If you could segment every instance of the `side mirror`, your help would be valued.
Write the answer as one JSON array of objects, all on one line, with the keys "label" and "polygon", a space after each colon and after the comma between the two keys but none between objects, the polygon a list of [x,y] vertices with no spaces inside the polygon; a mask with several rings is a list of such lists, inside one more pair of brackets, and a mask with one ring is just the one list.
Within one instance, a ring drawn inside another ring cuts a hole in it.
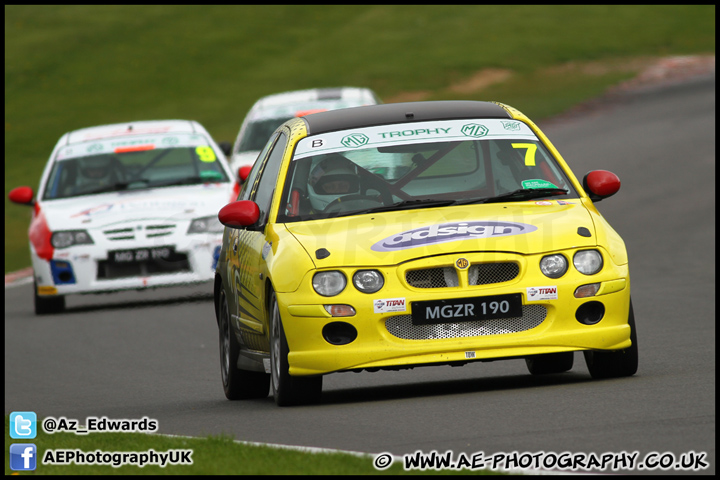
[{"label": "side mirror", "polygon": [[218,214],[219,221],[224,225],[231,228],[242,228],[253,225],[258,221],[260,213],[258,205],[255,202],[247,200],[241,200],[230,203],[222,208]]},{"label": "side mirror", "polygon": [[613,195],[619,191],[621,183],[617,175],[611,172],[603,170],[596,170],[587,173],[583,179],[583,187],[593,202],[596,202]]},{"label": "side mirror", "polygon": [[238,178],[240,182],[240,184],[244,184],[250,173],[252,168],[252,165],[242,165],[238,170]]},{"label": "side mirror", "polygon": [[32,206],[34,205],[33,199],[34,195],[33,188],[26,186],[22,186],[14,189],[9,192],[8,196],[11,202],[18,204]]},{"label": "side mirror", "polygon": [[223,141],[218,143],[218,145],[225,155],[226,157],[230,157],[232,152],[232,146],[231,142]]}]

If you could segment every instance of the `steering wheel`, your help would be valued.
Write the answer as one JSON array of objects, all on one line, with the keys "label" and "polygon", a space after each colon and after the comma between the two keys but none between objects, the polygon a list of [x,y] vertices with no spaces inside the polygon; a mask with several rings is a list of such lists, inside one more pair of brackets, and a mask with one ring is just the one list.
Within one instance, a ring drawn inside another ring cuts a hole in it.
[{"label": "steering wheel", "polygon": [[367,191],[372,190],[378,192],[380,201],[384,205],[388,206],[394,204],[393,195],[394,192],[391,189],[390,185],[373,175],[368,173],[364,177],[361,193],[365,196],[374,199],[379,197],[376,195],[368,195]]},{"label": "steering wheel", "polygon": [[323,212],[330,213],[338,212],[343,210],[343,206],[354,203],[357,204],[358,208],[369,208],[376,205],[363,205],[364,202],[371,202],[380,205],[385,204],[375,196],[372,196],[360,194],[352,194],[337,198],[326,206]]}]

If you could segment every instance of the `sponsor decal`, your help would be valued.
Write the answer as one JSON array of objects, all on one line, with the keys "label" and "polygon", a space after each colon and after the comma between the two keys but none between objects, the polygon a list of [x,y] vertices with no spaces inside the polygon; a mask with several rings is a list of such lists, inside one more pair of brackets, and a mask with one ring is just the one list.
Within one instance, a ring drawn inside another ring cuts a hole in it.
[{"label": "sponsor decal", "polygon": [[427,135],[446,135],[450,132],[451,128],[424,128],[422,129],[408,130],[385,132],[380,132],[379,134],[383,139],[387,138],[398,137],[407,137]]},{"label": "sponsor decal", "polygon": [[[519,141],[538,142],[537,137],[527,125],[518,121],[505,121],[497,119],[459,119],[455,120],[418,122],[411,124],[381,125],[357,129],[340,131],[308,136],[297,143],[293,159],[294,160],[321,153],[341,152],[353,149],[378,145],[399,145],[422,142],[430,140],[434,142],[453,141],[461,141],[469,138],[480,139],[489,137]],[[527,148],[526,158],[534,159],[534,143],[515,144],[514,148]]]},{"label": "sponsor decal", "polygon": [[557,203],[560,205],[573,205],[576,203],[563,200],[557,200]]},{"label": "sponsor decal", "polygon": [[502,126],[505,130],[514,131],[520,131],[520,122],[514,121],[500,121],[500,122]]},{"label": "sponsor decal", "polygon": [[154,150],[156,146],[153,144],[148,144],[144,145],[123,146],[115,147],[114,152],[118,154],[123,153],[128,153],[145,151]]},{"label": "sponsor decal", "polygon": [[537,230],[537,226],[515,222],[485,221],[464,221],[432,225],[398,233],[377,242],[370,248],[374,251],[383,252],[395,251],[441,243],[471,239],[492,238],[525,234]]},{"label": "sponsor decal", "polygon": [[526,180],[522,181],[521,186],[524,188],[530,189],[549,188],[558,188],[557,186],[548,181],[541,179],[532,179],[530,180]]},{"label": "sponsor decal", "polygon": [[536,205],[547,206],[553,205],[553,203],[548,201],[536,201],[535,203]]},{"label": "sponsor decal", "polygon": [[84,215],[89,216],[98,213],[105,212],[113,208],[113,204],[104,204],[84,210],[73,215],[70,217],[73,218]]},{"label": "sponsor decal", "polygon": [[[158,148],[191,147],[199,147],[203,149],[209,149],[208,140],[201,135],[193,134],[178,134],[170,136],[161,134],[164,129],[156,129],[156,132],[147,133],[158,133],[158,135],[149,135],[138,138],[121,138],[101,139],[88,137],[88,143],[64,147],[58,151],[57,160],[61,160],[99,154],[106,152],[124,153],[151,150]],[[214,151],[211,155],[207,150],[203,150],[199,153],[202,161],[209,162],[214,161]],[[117,133],[117,135],[127,135],[127,129]],[[132,133],[139,133],[135,129]],[[110,136],[115,135],[110,132]]]},{"label": "sponsor decal", "polygon": [[406,302],[405,298],[395,298],[391,299],[382,299],[374,300],[373,303],[374,313],[381,313],[402,312],[406,312]]},{"label": "sponsor decal", "polygon": [[365,145],[369,142],[369,138],[365,135],[361,133],[356,133],[349,135],[345,136],[341,141],[342,145],[348,148],[356,148]]},{"label": "sponsor decal", "polygon": [[312,109],[299,111],[295,112],[295,117],[300,117],[311,114],[316,113],[327,111],[327,109],[325,108],[315,108],[317,109]]},{"label": "sponsor decal", "polygon": [[526,292],[526,299],[528,302],[532,301],[557,300],[558,298],[557,286],[544,286],[540,287],[527,287]]},{"label": "sponsor decal", "polygon": [[184,209],[188,214],[188,207],[200,207],[204,205],[204,202],[192,199],[188,200],[181,198],[177,198],[155,199],[150,198],[142,200],[127,200],[108,204],[104,204],[84,210],[72,215],[71,218],[82,216],[91,216],[106,213],[113,209],[116,213],[143,210],[154,210],[158,211],[171,210],[180,210]]},{"label": "sponsor decal", "polygon": [[263,260],[265,260],[270,252],[271,251],[272,243],[270,242],[266,242],[263,246],[261,254]]},{"label": "sponsor decal", "polygon": [[467,136],[474,137],[479,137],[487,135],[489,131],[487,127],[481,124],[466,124],[461,127],[461,133]]}]

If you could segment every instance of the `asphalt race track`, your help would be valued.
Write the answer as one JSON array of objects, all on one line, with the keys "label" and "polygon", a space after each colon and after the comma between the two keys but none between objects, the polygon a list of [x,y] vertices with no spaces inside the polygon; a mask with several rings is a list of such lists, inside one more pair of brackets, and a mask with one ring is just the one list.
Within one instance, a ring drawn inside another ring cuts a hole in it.
[{"label": "asphalt race track", "polygon": [[[676,459],[688,452],[704,453],[708,469],[690,473],[715,474],[715,75],[619,95],[588,110],[540,124],[580,178],[591,169],[613,170],[622,180],[621,192],[597,205],[602,214],[623,237],[629,250],[634,310],[639,335],[640,367],[634,378],[592,381],[581,354],[575,353],[575,365],[569,373],[539,377],[530,376],[523,360],[471,364],[463,367],[427,367],[397,372],[343,373],[326,376],[321,405],[279,409],[271,397],[262,400],[231,402],[225,399],[220,381],[218,339],[209,285],[152,291],[68,298],[68,310],[61,315],[36,317],[32,308],[32,284],[22,283],[5,289],[5,411],[35,411],[39,419],[49,416],[83,420],[89,416],[128,419],[153,418],[159,421],[159,433],[199,436],[227,433],[239,440],[401,455],[418,451],[489,456],[498,452],[639,453],[639,460],[651,453],[671,453]],[[686,473],[673,469],[636,472],[654,474]]]}]

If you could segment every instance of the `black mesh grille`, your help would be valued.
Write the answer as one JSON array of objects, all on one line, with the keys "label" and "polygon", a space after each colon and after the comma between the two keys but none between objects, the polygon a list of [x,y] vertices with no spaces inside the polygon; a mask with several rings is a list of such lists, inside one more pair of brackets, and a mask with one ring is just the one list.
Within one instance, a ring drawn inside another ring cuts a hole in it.
[{"label": "black mesh grille", "polygon": [[418,270],[413,270],[406,272],[406,280],[409,285],[418,288],[439,288],[454,287],[458,286],[458,281],[456,269],[449,267],[442,267],[440,268],[433,268]]},{"label": "black mesh grille", "polygon": [[468,274],[469,285],[483,285],[506,282],[511,280],[517,277],[519,273],[519,266],[515,263],[488,263],[484,264],[476,264],[469,267]]}]

